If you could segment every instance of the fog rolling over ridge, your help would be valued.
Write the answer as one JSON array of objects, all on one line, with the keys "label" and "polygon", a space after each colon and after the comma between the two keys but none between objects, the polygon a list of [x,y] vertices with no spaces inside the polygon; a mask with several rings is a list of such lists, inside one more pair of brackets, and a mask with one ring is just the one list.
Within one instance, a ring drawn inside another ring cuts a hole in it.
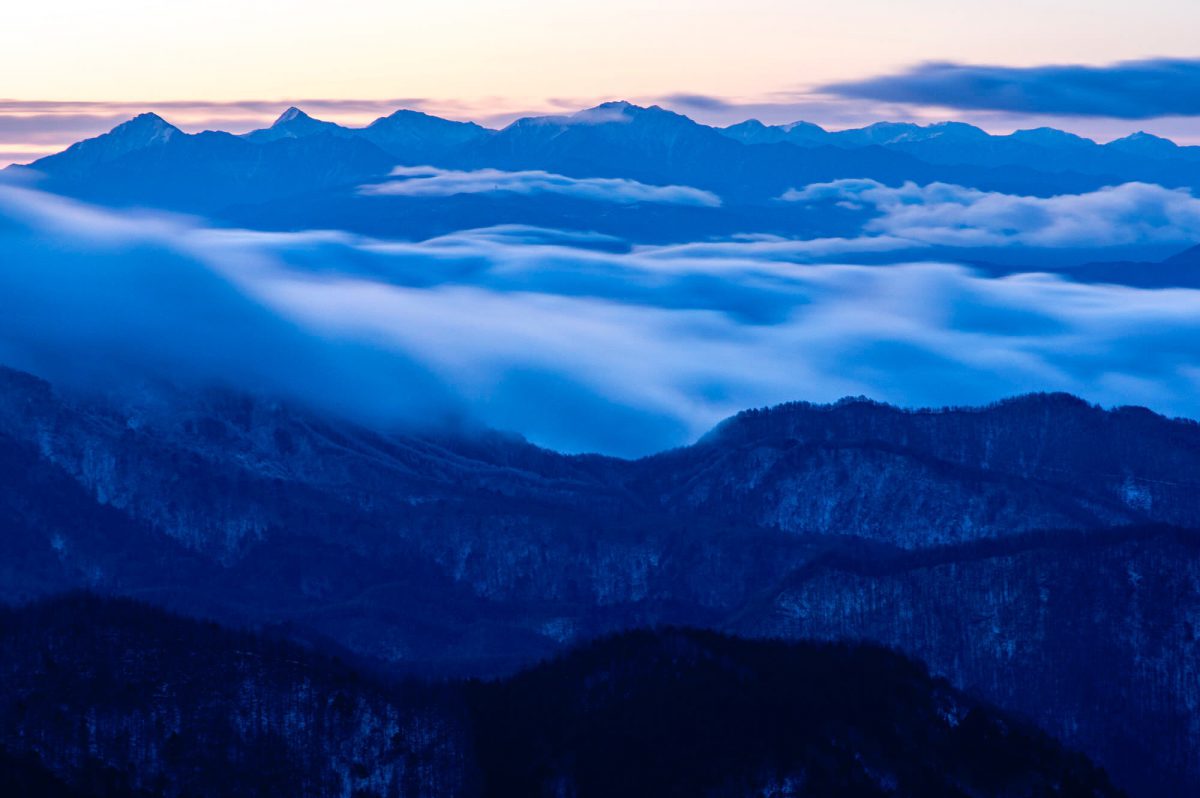
[{"label": "fog rolling over ridge", "polygon": [[[1032,390],[1065,390],[1105,404],[1143,404],[1171,414],[1196,417],[1200,329],[1193,289],[1148,290],[1085,284],[1038,273],[994,279],[955,264],[922,262],[873,267],[836,264],[839,250],[857,247],[850,239],[790,245],[773,240],[603,251],[578,234],[513,226],[459,233],[419,242],[384,241],[343,233],[261,233],[209,226],[194,218],[96,208],[13,185],[0,187],[5,255],[0,350],[6,363],[54,378],[126,385],[153,378],[273,393],[383,427],[454,420],[513,431],[557,449],[639,455],[688,442],[732,412],[801,397],[821,401],[862,394],[910,406],[978,403]],[[788,246],[812,248],[830,263],[792,263]],[[1187,236],[1167,222],[1161,235]],[[971,224],[956,220],[960,237]]]}]

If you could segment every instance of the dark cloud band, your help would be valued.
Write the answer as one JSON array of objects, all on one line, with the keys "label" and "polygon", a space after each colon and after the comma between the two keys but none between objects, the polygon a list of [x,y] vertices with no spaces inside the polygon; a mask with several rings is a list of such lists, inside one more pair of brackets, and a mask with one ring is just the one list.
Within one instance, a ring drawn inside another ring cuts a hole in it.
[{"label": "dark cloud band", "polygon": [[902,73],[855,81],[834,83],[821,87],[822,91],[842,97],[973,110],[1140,119],[1200,115],[1200,59],[1155,59],[1120,62],[1106,66],[1054,65],[1031,67],[988,66],[940,62],[922,64]]}]

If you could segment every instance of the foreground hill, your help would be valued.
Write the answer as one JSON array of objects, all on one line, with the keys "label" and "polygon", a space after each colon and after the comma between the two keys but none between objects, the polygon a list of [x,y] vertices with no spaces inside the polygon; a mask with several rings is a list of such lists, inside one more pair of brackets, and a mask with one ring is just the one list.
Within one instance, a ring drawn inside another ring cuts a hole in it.
[{"label": "foreground hill", "polygon": [[756,524],[798,534],[814,531],[851,534],[909,548],[984,538],[1041,528],[1110,526],[1151,521],[1200,527],[1197,469],[1200,464],[1200,424],[1168,420],[1142,408],[1100,409],[1065,394],[1023,396],[982,409],[960,408],[913,412],[867,401],[851,400],[832,406],[797,404],[741,413],[692,447],[650,458],[636,466],[646,481],[640,489],[667,505],[712,516],[749,519]]},{"label": "foreground hill", "polygon": [[753,642],[695,631],[636,632],[613,637],[500,682],[390,685],[311,649],[176,617],[132,602],[77,596],[0,612],[0,669],[6,688],[0,699],[0,778],[54,795],[236,796],[518,796],[531,795],[624,796],[785,794],[795,796],[1118,796],[1101,770],[1033,729],[929,677],[920,665],[873,647]]},{"label": "foreground hill", "polygon": [[0,591],[7,600],[26,600],[78,587],[139,597],[177,610],[338,645],[393,672],[504,674],[594,636],[648,624],[691,625],[755,636],[876,640],[929,662],[935,673],[1023,715],[1093,756],[1136,795],[1175,795],[1200,787],[1200,653],[1194,628],[1200,613],[1200,426],[1131,408],[1106,411],[1063,395],[1034,395],[983,408],[912,412],[857,399],[828,407],[800,404],[741,414],[693,446],[634,462],[598,457],[564,457],[497,433],[383,434],[248,396],[146,393],[114,400],[63,393],[30,375],[4,370],[0,375]]}]

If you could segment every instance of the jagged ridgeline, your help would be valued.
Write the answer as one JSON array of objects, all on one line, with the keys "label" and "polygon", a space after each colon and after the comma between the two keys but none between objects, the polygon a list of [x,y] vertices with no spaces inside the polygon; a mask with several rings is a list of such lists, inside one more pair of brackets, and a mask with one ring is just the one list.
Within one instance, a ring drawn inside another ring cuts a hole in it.
[{"label": "jagged ridgeline", "polygon": [[[286,110],[272,126],[242,135],[213,131],[188,134],[154,113],[144,113],[105,133],[11,171],[52,192],[114,207],[148,207],[200,214],[218,224],[262,230],[340,230],[387,238],[422,240],[470,229],[512,224],[608,236],[613,247],[705,241],[755,233],[801,239],[856,236],[873,214],[848,202],[780,202],[789,190],[832,180],[871,180],[887,186],[945,184],[1026,197],[1073,195],[1131,182],[1195,190],[1200,187],[1200,148],[1140,134],[1104,144],[1054,129],[1025,130],[999,137],[967,124],[877,124],[833,133],[807,123],[771,127],[752,121],[722,129],[708,126],[663,108],[611,102],[567,116],[525,117],[499,131],[403,109],[363,127],[347,127],[312,118],[296,107]],[[843,252],[840,260],[871,263],[935,259],[974,263],[999,272],[1051,270],[1081,281],[1150,286],[1195,286],[1200,249],[1185,249],[1188,239],[1111,249],[1090,241],[1079,251],[1022,249],[1017,257],[992,249],[920,246],[892,252]],[[630,180],[659,190],[621,198],[516,190],[499,173],[529,178]],[[394,179],[396,165],[471,173],[490,190],[442,192],[373,190]],[[706,201],[677,201],[680,187],[694,200],[701,193]]]},{"label": "jagged ridgeline", "polygon": [[136,602],[79,594],[0,612],[0,780],[6,795],[107,797],[258,796],[504,796],[573,795],[581,797],[690,795],[892,796],[1120,796],[1088,758],[1068,751],[1033,727],[969,698],[901,656],[872,646],[756,642],[697,631],[632,632],[609,638],[501,681],[438,684],[386,682],[309,648],[175,616]]}]

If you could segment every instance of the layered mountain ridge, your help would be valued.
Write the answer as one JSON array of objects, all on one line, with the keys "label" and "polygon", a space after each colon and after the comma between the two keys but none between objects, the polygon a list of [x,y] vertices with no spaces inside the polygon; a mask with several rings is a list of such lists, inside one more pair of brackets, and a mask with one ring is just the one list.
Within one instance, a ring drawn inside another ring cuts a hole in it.
[{"label": "layered mountain ridge", "polygon": [[[23,601],[77,587],[138,597],[180,611],[335,644],[382,669],[412,673],[502,674],[598,635],[645,625],[682,624],[764,637],[876,640],[919,658],[952,683],[1021,714],[1097,759],[1132,795],[1174,795],[1200,784],[1198,711],[1200,494],[1200,426],[1131,407],[1107,411],[1064,395],[1030,395],[983,408],[907,411],[859,399],[828,406],[797,404],[740,414],[695,445],[636,461],[555,454],[496,433],[387,434],[333,421],[279,403],[242,395],[148,393],[115,399],[60,392],[30,375],[4,370],[0,402],[0,518],[5,526],[4,597]],[[1128,734],[1112,732],[1111,717],[1125,718]]]}]

